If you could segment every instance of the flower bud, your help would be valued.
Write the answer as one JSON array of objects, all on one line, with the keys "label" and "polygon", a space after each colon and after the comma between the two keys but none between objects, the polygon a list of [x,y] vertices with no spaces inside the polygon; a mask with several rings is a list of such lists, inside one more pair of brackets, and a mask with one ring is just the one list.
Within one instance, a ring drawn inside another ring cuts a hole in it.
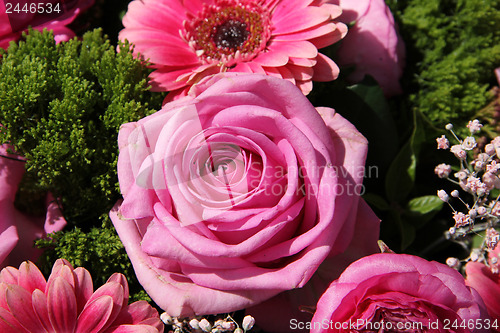
[{"label": "flower bud", "polygon": [[212,330],[212,326],[207,319],[203,318],[200,322],[199,320],[199,326],[202,331],[206,332],[210,332]]},{"label": "flower bud", "polygon": [[221,324],[221,328],[224,330],[229,331],[234,331],[236,327],[236,324],[234,322],[230,321],[225,321]]},{"label": "flower bud", "polygon": [[487,213],[487,209],[485,207],[481,206],[482,207],[478,207],[477,211],[478,215],[485,215]]},{"label": "flower bud", "polygon": [[448,202],[449,198],[448,193],[447,195],[446,191],[442,190],[438,190],[437,193],[438,197],[444,202]]},{"label": "flower bud", "polygon": [[450,257],[446,260],[446,264],[450,267],[455,269],[459,269],[460,267],[460,262],[457,258],[451,257]]},{"label": "flower bud", "polygon": [[195,319],[190,320],[189,323],[190,327],[194,329],[200,329],[199,322],[198,320],[194,318]]},{"label": "flower bud", "polygon": [[494,155],[496,152],[495,148],[493,144],[487,144],[485,147],[485,153],[487,153],[489,155]]},{"label": "flower bud", "polygon": [[169,325],[171,325],[173,322],[173,318],[165,312],[163,312],[160,316],[160,318],[164,324]]},{"label": "flower bud", "polygon": [[245,332],[251,330],[255,323],[255,319],[252,316],[248,315],[244,317],[242,324],[242,326]]}]

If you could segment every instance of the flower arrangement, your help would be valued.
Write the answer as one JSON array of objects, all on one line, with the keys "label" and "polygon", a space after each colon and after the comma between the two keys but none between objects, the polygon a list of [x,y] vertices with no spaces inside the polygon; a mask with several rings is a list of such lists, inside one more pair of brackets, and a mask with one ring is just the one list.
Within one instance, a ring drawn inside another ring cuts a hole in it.
[{"label": "flower arrangement", "polygon": [[214,0],[40,1],[4,0],[0,7],[0,332],[171,332],[175,333],[256,332],[500,332],[500,202],[500,0],[408,0]]}]

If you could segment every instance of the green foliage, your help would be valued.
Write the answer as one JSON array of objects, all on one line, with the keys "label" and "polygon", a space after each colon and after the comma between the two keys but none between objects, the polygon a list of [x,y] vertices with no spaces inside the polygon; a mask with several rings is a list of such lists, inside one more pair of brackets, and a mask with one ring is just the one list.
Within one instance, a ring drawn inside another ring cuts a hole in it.
[{"label": "green foliage", "polygon": [[42,261],[46,277],[50,274],[49,270],[55,260],[59,258],[67,259],[75,267],[86,267],[90,272],[94,280],[94,285],[97,287],[105,283],[110,276],[116,272],[124,274],[129,281],[133,301],[142,299],[150,301],[149,297],[141,290],[135,277],[134,271],[122,244],[113,227],[106,221],[100,228],[94,227],[88,232],[84,232],[77,227],[72,230],[57,232],[50,235],[50,238],[38,240],[36,243],[38,247],[49,250],[43,253]]},{"label": "green foliage", "polygon": [[398,22],[407,47],[408,63],[407,73],[417,73],[412,77],[407,77],[403,83],[414,92],[410,98],[412,106],[426,115],[433,124],[441,126],[449,122],[457,123],[464,122],[475,117],[476,112],[486,105],[491,98],[488,91],[494,82],[493,68],[500,66],[500,0],[415,0],[403,1],[387,0]]},{"label": "green foliage", "polygon": [[118,53],[100,30],[96,29],[85,34],[82,40],[75,39],[56,45],[51,32],[32,31],[18,44],[12,44],[0,60],[0,122],[3,126],[0,132],[0,142],[10,142],[18,152],[26,157],[27,181],[23,186],[30,188],[34,187],[43,192],[49,191],[61,200],[65,218],[73,225],[79,225],[88,229],[103,214],[107,213],[119,196],[116,168],[118,151],[117,134],[121,124],[139,119],[160,109],[163,95],[150,93],[147,83],[148,71],[140,60],[133,58],[129,45],[119,45]]}]

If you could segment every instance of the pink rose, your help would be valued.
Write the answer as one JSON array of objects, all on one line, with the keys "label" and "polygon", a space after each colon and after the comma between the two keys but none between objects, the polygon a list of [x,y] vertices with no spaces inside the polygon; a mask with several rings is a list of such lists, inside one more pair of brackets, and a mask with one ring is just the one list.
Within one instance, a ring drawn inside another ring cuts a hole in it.
[{"label": "pink rose", "polygon": [[355,22],[354,26],[349,29],[337,52],[338,62],[342,66],[355,65],[354,71],[348,76],[348,80],[353,83],[360,82],[366,74],[371,75],[380,85],[387,97],[402,93],[399,81],[403,71],[405,56],[405,49],[403,41],[398,32],[392,15],[384,0],[336,0],[332,2],[340,5],[344,11],[339,20],[345,23]]},{"label": "pink rose", "polygon": [[[171,316],[230,312],[257,304],[283,291],[303,287],[328,255],[341,253],[351,242],[359,212],[371,212],[360,198],[367,145],[366,139],[348,122],[329,108],[315,109],[296,86],[285,80],[257,74],[227,73],[207,78],[191,89],[187,97],[167,104],[160,111],[137,122],[123,125],[119,134],[118,174],[124,201],[109,213],[132,262],[139,280],[152,299]],[[378,219],[371,213],[363,215],[366,219],[366,232],[378,234]]]},{"label": "pink rose", "polygon": [[489,332],[487,325],[492,325],[480,296],[475,290],[466,286],[463,276],[455,270],[443,264],[427,261],[419,257],[402,254],[383,253],[365,257],[351,264],[342,274],[338,280],[334,281],[320,299],[311,326],[311,333],[328,332],[379,331],[383,327],[388,332]]},{"label": "pink rose", "polygon": [[66,223],[57,204],[54,200],[51,195],[47,195],[47,207],[45,216],[31,216],[23,213],[16,209],[14,202],[18,186],[22,178],[25,171],[23,159],[16,155],[8,154],[8,145],[0,145],[0,268],[10,265],[19,265],[22,261],[29,260],[36,260],[41,251],[35,248],[33,242],[37,239],[41,238],[49,233],[62,230]]},{"label": "pink rose", "polygon": [[0,48],[7,49],[10,41],[17,41],[21,36],[23,31],[27,31],[29,26],[36,30],[42,31],[46,28],[53,31],[56,42],[67,41],[75,36],[72,30],[66,27],[81,13],[93,5],[94,0],[78,0],[70,2],[52,0],[36,2],[25,0],[6,1],[0,1]]},{"label": "pink rose", "polygon": [[[499,262],[500,246],[497,245],[494,251],[490,252],[489,257],[490,267],[489,267],[482,263],[469,261],[465,266],[466,276],[466,283],[467,285],[476,289],[484,301],[487,308],[488,312],[493,319],[500,321],[500,277],[499,270],[500,264]],[[500,331],[500,327],[497,327],[497,331]]]}]

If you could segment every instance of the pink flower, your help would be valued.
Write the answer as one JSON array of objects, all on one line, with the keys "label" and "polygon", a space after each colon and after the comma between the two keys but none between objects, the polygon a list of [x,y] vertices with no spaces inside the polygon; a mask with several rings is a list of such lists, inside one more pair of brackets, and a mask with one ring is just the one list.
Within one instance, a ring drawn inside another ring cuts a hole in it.
[{"label": "pink flower", "polygon": [[[488,312],[493,320],[500,321],[500,276],[498,272],[498,261],[500,252],[500,248],[498,245],[494,250],[489,252],[489,263],[491,268],[482,263],[469,261],[465,266],[466,278],[466,284],[476,290],[480,294],[486,305]],[[500,329],[497,327],[496,331],[500,331]],[[491,271],[495,268],[494,272]]]},{"label": "pink flower", "polygon": [[440,178],[447,178],[451,172],[451,167],[449,164],[441,163],[435,167],[434,172]]},{"label": "pink flower", "polygon": [[460,144],[455,145],[451,146],[450,151],[458,158],[462,160],[465,160],[467,156],[467,155],[462,145]]},{"label": "pink flower", "polygon": [[[466,286],[464,279],[457,271],[441,263],[427,261],[415,256],[400,254],[383,253],[365,257],[351,264],[342,274],[338,280],[334,281],[320,299],[312,323],[311,333],[330,332],[376,331],[395,332],[490,332],[484,324],[481,329],[477,323],[485,323],[489,319],[483,301],[475,290]],[[458,324],[472,322],[472,329],[451,327],[456,319]],[[380,325],[385,325],[385,330],[380,330]]]},{"label": "pink flower", "polygon": [[473,120],[468,122],[468,123],[466,126],[469,130],[471,134],[474,134],[480,131],[483,126],[477,119],[475,119]]},{"label": "pink flower", "polygon": [[42,31],[45,28],[53,31],[56,42],[67,41],[75,36],[72,30],[66,27],[80,14],[94,4],[94,0],[78,0],[69,2],[54,0],[36,2],[25,0],[18,0],[16,1],[0,1],[0,48],[7,49],[10,41],[17,41],[21,36],[23,31],[27,31],[29,26],[36,30]]},{"label": "pink flower", "polygon": [[405,57],[405,49],[403,41],[398,32],[392,15],[384,0],[335,0],[334,3],[340,4],[343,11],[339,21],[346,23],[355,22],[354,26],[350,28],[348,34],[342,41],[338,50],[337,55],[339,64],[343,66],[354,65],[354,70],[347,78],[354,83],[361,81],[366,74],[371,75],[379,84],[387,97],[402,93],[399,80],[403,72]]},{"label": "pink flower", "polygon": [[139,301],[128,305],[129,292],[127,280],[122,274],[114,273],[103,286],[94,291],[93,287],[92,278],[87,270],[81,267],[74,269],[70,263],[63,259],[57,259],[47,282],[35,264],[31,262],[24,262],[20,265],[19,270],[13,267],[6,267],[0,273],[0,327],[0,331],[6,333],[37,333],[42,332],[87,333],[92,332],[96,333],[127,332],[162,333],[165,327],[159,318],[158,312],[145,301]]},{"label": "pink flower", "polygon": [[314,108],[303,94],[290,82],[264,75],[232,73],[214,75],[192,87],[187,97],[166,104],[162,110],[137,122],[123,125],[119,134],[118,174],[124,202],[109,213],[132,262],[140,282],[157,304],[172,316],[229,312],[257,304],[283,291],[304,286],[328,254],[337,255],[346,249],[355,234],[358,219],[363,219],[364,232],[378,236],[378,220],[360,197],[367,146],[366,139],[348,122],[329,108]]},{"label": "pink flower", "polygon": [[66,224],[58,205],[50,194],[47,195],[46,204],[46,212],[45,216],[31,216],[21,212],[14,206],[14,202],[19,184],[25,171],[23,159],[16,155],[8,153],[9,145],[0,145],[0,269],[7,265],[18,265],[25,260],[36,260],[40,254],[41,250],[35,248],[33,242],[37,239],[41,238],[52,232],[62,230]]},{"label": "pink flower", "polygon": [[312,90],[312,81],[328,81],[336,79],[340,70],[334,62],[322,54],[318,53],[318,49],[332,44],[340,40],[347,33],[347,27],[342,23],[337,23],[332,20],[341,14],[340,8],[326,0],[194,0],[190,1],[170,0],[135,0],[130,3],[127,14],[122,18],[125,29],[120,32],[119,38],[123,40],[127,39],[135,45],[135,52],[141,54],[152,63],[155,70],[150,76],[153,89],[157,91],[174,91],[174,95],[185,95],[189,87],[205,76],[226,71],[265,74],[286,79],[298,86],[305,95]]},{"label": "pink flower", "polygon": [[437,149],[448,149],[449,147],[449,142],[445,135],[443,135],[439,138],[436,138],[437,144]]}]

